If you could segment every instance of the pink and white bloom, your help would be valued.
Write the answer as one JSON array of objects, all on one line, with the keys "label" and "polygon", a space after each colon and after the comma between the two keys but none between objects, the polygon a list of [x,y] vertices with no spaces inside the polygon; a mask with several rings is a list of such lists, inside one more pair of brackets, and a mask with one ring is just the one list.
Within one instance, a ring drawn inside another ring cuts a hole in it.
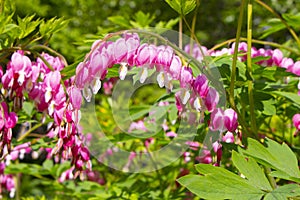
[{"label": "pink and white bloom", "polygon": [[217,104],[218,104],[219,100],[219,95],[217,91],[213,88],[209,88],[206,98],[204,98],[204,103],[208,111],[211,112],[215,109]]},{"label": "pink and white bloom", "polygon": [[297,128],[295,129],[300,130],[300,114],[295,114],[292,119],[293,123],[293,125]]},{"label": "pink and white bloom", "polygon": [[238,125],[237,116],[237,114],[233,109],[229,108],[231,109],[226,109],[224,112],[224,124],[228,131],[229,130],[230,132],[234,132],[236,129]]},{"label": "pink and white bloom", "polygon": [[220,108],[216,108],[211,114],[210,129],[214,131],[218,131],[223,132],[225,130],[224,123],[224,111]]}]

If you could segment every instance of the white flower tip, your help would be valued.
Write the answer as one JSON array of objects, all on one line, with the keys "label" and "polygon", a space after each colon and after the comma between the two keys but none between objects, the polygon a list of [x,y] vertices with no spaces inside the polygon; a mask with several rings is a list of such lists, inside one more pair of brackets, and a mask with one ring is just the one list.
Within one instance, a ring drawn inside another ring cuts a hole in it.
[{"label": "white flower tip", "polygon": [[157,77],[157,81],[159,85],[160,88],[164,87],[165,78],[164,77],[164,73],[162,72],[160,72]]},{"label": "white flower tip", "polygon": [[92,82],[92,88],[93,94],[97,94],[101,87],[101,82],[99,78],[95,78]]},{"label": "white flower tip", "polygon": [[148,76],[148,71],[146,67],[142,67],[142,68],[139,75],[140,75],[140,83],[144,83],[146,79]]},{"label": "white flower tip", "polygon": [[45,102],[48,103],[52,97],[52,95],[51,90],[46,90],[45,95]]},{"label": "white flower tip", "polygon": [[181,99],[183,104],[185,105],[188,101],[190,97],[190,92],[188,90],[184,90],[182,94],[182,95]]},{"label": "white flower tip", "polygon": [[194,102],[194,106],[197,111],[200,111],[201,109],[201,105],[200,100],[197,96]]},{"label": "white flower tip", "polygon": [[25,78],[25,74],[23,73],[19,73],[19,75],[18,80],[17,80],[19,85],[21,86],[24,82]]},{"label": "white flower tip", "polygon": [[119,78],[122,80],[124,80],[126,76],[128,70],[127,65],[126,63],[122,63],[119,71]]},{"label": "white flower tip", "polygon": [[90,102],[92,97],[92,93],[89,87],[84,87],[83,91],[83,95],[87,102]]}]

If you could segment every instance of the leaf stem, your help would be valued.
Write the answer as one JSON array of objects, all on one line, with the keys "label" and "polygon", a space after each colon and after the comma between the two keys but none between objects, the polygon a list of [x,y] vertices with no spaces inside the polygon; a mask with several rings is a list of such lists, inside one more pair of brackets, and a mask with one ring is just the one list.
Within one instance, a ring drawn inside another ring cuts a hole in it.
[{"label": "leaf stem", "polygon": [[236,34],[234,51],[233,58],[231,76],[230,86],[229,101],[232,107],[236,110],[236,106],[234,100],[234,88],[236,76],[236,71],[238,52],[238,46],[240,39],[241,35],[241,31],[243,19],[245,3],[246,0],[242,0],[242,3],[240,7],[240,13],[238,21],[238,25]]},{"label": "leaf stem", "polygon": [[184,16],[180,15],[179,24],[179,39],[178,37],[179,41],[179,48],[182,49],[182,39],[183,25],[183,17]]},{"label": "leaf stem", "polygon": [[271,170],[269,167],[263,166],[265,173],[272,188],[275,189],[277,188],[277,185],[275,180],[274,177],[270,176]]},{"label": "leaf stem", "polygon": [[253,9],[252,0],[248,0],[247,13],[247,25],[248,23],[247,30],[247,70],[249,75],[248,86],[248,94],[250,110],[250,113],[251,127],[255,135],[256,133],[257,135],[256,117],[255,114],[253,91],[253,86],[252,67],[252,59],[251,55],[252,43],[252,13]]},{"label": "leaf stem", "polygon": [[38,123],[40,124],[37,124],[31,128],[25,133],[18,138],[17,140],[18,142],[21,141],[29,135],[30,133],[43,125],[43,123]]}]

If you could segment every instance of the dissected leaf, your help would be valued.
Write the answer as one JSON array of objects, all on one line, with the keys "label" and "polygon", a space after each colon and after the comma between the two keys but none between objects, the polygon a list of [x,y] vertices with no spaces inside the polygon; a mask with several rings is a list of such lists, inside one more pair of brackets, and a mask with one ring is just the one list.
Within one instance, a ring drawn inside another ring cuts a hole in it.
[{"label": "dissected leaf", "polygon": [[246,157],[240,154],[235,151],[233,151],[232,154],[232,159],[233,163],[237,168],[249,181],[249,183],[258,188],[262,190],[272,191],[272,188],[262,169],[253,158],[249,157],[246,161]]},{"label": "dissected leaf", "polygon": [[265,196],[264,200],[275,200],[273,199],[280,200],[285,200],[289,198],[290,197],[300,197],[300,186],[296,184],[286,184],[288,185],[281,186],[277,188],[276,189],[269,193]]},{"label": "dissected leaf", "polygon": [[197,172],[198,171],[205,176],[195,175],[189,175],[179,178],[178,182],[189,189],[189,190],[197,195],[202,198],[209,199],[255,199],[259,200],[265,193],[252,185],[250,182],[229,171],[219,167],[215,167],[211,165],[205,164],[200,164],[196,165]]},{"label": "dissected leaf", "polygon": [[264,146],[256,140],[249,138],[248,139],[248,146],[247,150],[242,150],[240,149],[243,154],[250,156],[256,159],[257,161],[258,162],[271,168],[285,173],[291,177],[300,178],[300,173],[299,171],[297,158],[293,151],[284,143],[280,144],[274,141],[267,139],[266,140],[267,147]]}]

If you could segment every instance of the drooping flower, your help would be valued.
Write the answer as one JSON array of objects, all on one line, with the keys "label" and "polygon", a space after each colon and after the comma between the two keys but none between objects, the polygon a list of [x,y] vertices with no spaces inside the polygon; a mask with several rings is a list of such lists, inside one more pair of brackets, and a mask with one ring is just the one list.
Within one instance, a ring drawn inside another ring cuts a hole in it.
[{"label": "drooping flower", "polygon": [[207,94],[206,98],[204,98],[204,103],[208,111],[211,112],[215,109],[217,104],[218,104],[219,100],[219,95],[217,91],[213,88],[210,87]]},{"label": "drooping flower", "polygon": [[293,123],[297,130],[300,130],[300,114],[295,114],[292,119]]},{"label": "drooping flower", "polygon": [[214,131],[218,131],[223,132],[225,130],[224,123],[224,111],[220,108],[216,108],[211,114],[210,129]]},{"label": "drooping flower", "polygon": [[230,132],[234,132],[236,129],[238,125],[237,116],[237,114],[233,109],[229,108],[231,109],[226,109],[224,112],[224,124],[228,131],[229,130]]},{"label": "drooping flower", "polygon": [[198,75],[195,80],[193,84],[193,88],[196,94],[200,96],[198,97],[204,98],[206,97],[209,90],[208,81],[205,75],[201,74],[202,75]]},{"label": "drooping flower", "polygon": [[294,63],[294,65],[289,66],[287,70],[288,71],[293,73],[299,76],[300,76],[300,61],[298,61]]},{"label": "drooping flower", "polygon": [[228,131],[222,138],[222,141],[228,143],[233,143],[234,141],[234,137],[233,133]]}]

